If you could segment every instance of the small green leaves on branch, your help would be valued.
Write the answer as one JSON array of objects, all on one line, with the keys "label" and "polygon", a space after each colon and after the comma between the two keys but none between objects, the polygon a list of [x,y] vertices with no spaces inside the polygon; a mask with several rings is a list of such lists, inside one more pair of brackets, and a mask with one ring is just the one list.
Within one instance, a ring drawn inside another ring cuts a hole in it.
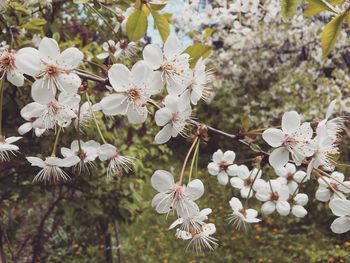
[{"label": "small green leaves on branch", "polygon": [[282,15],[285,20],[290,19],[295,13],[297,9],[301,2],[301,0],[280,0],[281,11]]},{"label": "small green leaves on branch", "polygon": [[147,19],[147,15],[141,10],[136,9],[131,15],[130,15],[127,21],[126,28],[127,35],[130,41],[136,41],[138,40],[146,34],[148,24]]},{"label": "small green leaves on branch", "polygon": [[154,21],[155,25],[158,30],[163,41],[164,42],[166,41],[170,33],[169,23],[167,18],[166,15],[162,14],[158,13],[160,12],[154,11],[152,9],[151,13],[154,19]]},{"label": "small green leaves on branch", "polygon": [[190,55],[190,67],[192,68],[196,65],[197,61],[201,58],[205,59],[206,58],[211,54],[211,47],[207,45],[199,44],[193,44],[185,49],[183,53],[186,53]]},{"label": "small green leaves on branch", "polygon": [[334,6],[337,5],[342,4],[346,1],[344,0],[332,0],[328,2],[329,1],[323,0],[308,0],[309,5],[308,6],[305,10],[304,13],[305,16],[314,16],[324,11],[329,11],[334,13],[338,13],[337,12]]}]

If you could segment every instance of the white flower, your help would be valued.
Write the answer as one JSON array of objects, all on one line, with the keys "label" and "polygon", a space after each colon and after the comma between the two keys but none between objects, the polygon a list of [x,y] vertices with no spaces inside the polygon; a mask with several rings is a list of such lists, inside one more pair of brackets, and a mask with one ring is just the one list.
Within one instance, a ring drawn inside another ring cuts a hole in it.
[{"label": "white flower", "polygon": [[237,229],[241,228],[242,226],[246,227],[246,223],[257,223],[262,220],[257,218],[258,212],[254,209],[245,209],[239,199],[235,197],[232,197],[229,203],[233,211],[230,215],[229,220],[235,225]]},{"label": "white flower", "polygon": [[182,96],[185,101],[188,101],[188,103],[192,103],[193,105],[197,105],[198,101],[201,99],[205,100],[203,101],[208,101],[211,97],[211,93],[209,87],[209,85],[212,80],[212,76],[211,72],[207,72],[205,68],[205,61],[200,58],[197,62],[195,67],[193,71],[193,75],[189,86],[184,92],[181,96]]},{"label": "white flower", "polygon": [[11,153],[12,155],[16,155],[16,153],[19,149],[19,147],[13,144],[15,142],[21,139],[23,137],[11,137],[5,138],[4,136],[0,136],[0,162],[9,161]]},{"label": "white flower", "polygon": [[20,87],[18,86],[23,86],[24,82],[24,77],[22,73],[20,72],[16,66],[16,53],[12,51],[7,51],[6,49],[1,51],[0,52],[0,79],[1,79],[6,75],[7,80],[14,85]]},{"label": "white flower", "polygon": [[214,153],[212,158],[213,162],[209,163],[207,168],[210,175],[217,176],[218,182],[223,185],[227,184],[229,179],[227,175],[234,176],[237,170],[237,165],[234,165],[233,163],[235,159],[236,155],[233,151],[227,151],[224,153],[219,149]]},{"label": "white flower", "polygon": [[122,64],[116,64],[112,66],[108,72],[109,80],[113,88],[118,93],[107,96],[101,100],[100,105],[103,112],[107,115],[113,116],[119,114],[126,114],[130,122],[134,124],[143,122],[147,119],[148,111],[146,105],[151,95],[158,93],[161,86],[159,83],[153,81],[154,74],[143,61],[139,61],[132,67],[131,71]]},{"label": "white flower", "polygon": [[100,59],[106,59],[112,53],[115,58],[119,58],[123,56],[130,58],[136,55],[137,51],[136,50],[137,47],[135,42],[129,42],[126,40],[122,40],[116,43],[112,40],[103,43],[102,47],[105,52],[102,53],[97,55],[96,57]]},{"label": "white flower", "polygon": [[326,114],[325,119],[319,122],[316,130],[317,134],[324,132],[334,140],[337,140],[337,138],[344,128],[344,123],[347,119],[343,117],[338,117],[331,119],[330,118],[335,107],[336,101],[337,100],[333,100],[328,107],[327,110]]},{"label": "white flower", "polygon": [[79,105],[80,99],[80,95],[74,94],[60,93],[58,100],[53,99],[46,104],[42,104],[38,102],[33,102],[23,107],[21,111],[21,116],[29,122],[24,124],[19,128],[20,135],[30,131],[33,128],[37,128],[46,130],[56,128],[56,125],[63,127],[66,127],[70,125],[73,119],[77,117],[76,113]]},{"label": "white flower", "polygon": [[32,166],[36,166],[41,168],[40,172],[36,175],[33,181],[42,181],[51,182],[55,183],[61,181],[66,181],[70,179],[70,178],[67,174],[62,168],[65,168],[73,166],[76,162],[76,157],[70,157],[62,159],[57,157],[52,156],[50,157],[46,157],[45,160],[35,157],[26,157],[26,159],[30,162]]},{"label": "white flower", "polygon": [[[242,198],[248,198],[252,197],[254,194],[254,189],[255,191],[259,188],[264,185],[265,181],[261,179],[260,178],[262,173],[260,169],[255,168],[250,171],[249,171],[248,167],[244,165],[240,165],[237,169],[237,173],[238,177],[234,177],[230,179],[230,182],[233,187],[240,189],[240,193]],[[248,196],[249,193],[249,197]]]},{"label": "white flower", "polygon": [[100,144],[92,140],[86,142],[82,141],[80,141],[80,150],[79,148],[79,144],[78,140],[74,140],[71,144],[71,148],[62,147],[61,149],[61,153],[63,157],[70,157],[75,156],[77,157],[75,166],[78,166],[78,172],[80,173],[84,170],[88,170],[89,166],[93,166],[93,163],[97,157]]},{"label": "white flower", "polygon": [[331,229],[334,233],[341,234],[346,232],[350,230],[350,202],[349,200],[341,199],[333,199],[329,204],[333,214],[339,218],[335,219],[331,225]]},{"label": "white flower", "polygon": [[332,136],[328,135],[326,126],[320,126],[317,130],[317,134],[315,138],[311,142],[312,147],[314,148],[315,152],[308,166],[308,174],[311,174],[312,169],[322,166],[323,169],[329,171],[333,171],[335,167],[334,163],[331,157],[339,153],[339,149],[337,143]]},{"label": "white flower", "polygon": [[129,157],[121,155],[119,150],[113,145],[109,144],[105,144],[101,145],[98,151],[98,155],[100,160],[103,161],[108,161],[109,163],[107,170],[107,176],[109,177],[114,175],[115,174],[122,174],[124,170],[126,172],[127,172],[132,169],[133,159]]},{"label": "white flower", "polygon": [[308,175],[303,171],[296,171],[296,168],[294,164],[288,163],[283,167],[279,168],[275,170],[276,173],[280,178],[277,179],[282,179],[287,186],[288,186],[290,194],[293,194],[296,189],[298,188],[298,184],[302,183],[303,182],[304,183],[310,179],[310,176],[306,176]]},{"label": "white flower", "polygon": [[302,218],[303,217],[307,214],[307,210],[303,207],[307,204],[308,200],[308,196],[307,195],[302,193],[298,193],[293,199],[291,202],[292,209],[291,210],[291,211],[294,216]]},{"label": "white flower", "polygon": [[45,37],[40,42],[38,50],[30,47],[24,48],[18,51],[16,58],[16,65],[19,70],[25,74],[32,76],[36,79],[32,86],[32,96],[35,101],[45,104],[54,99],[57,89],[63,92],[72,93],[76,93],[81,84],[81,80],[77,74],[73,72],[73,69],[77,67],[81,62],[83,58],[83,53],[76,48],[68,48],[61,53],[58,45],[55,39]]},{"label": "white flower", "polygon": [[210,236],[216,232],[216,226],[212,223],[206,223],[208,224],[204,224],[198,229],[194,229],[191,231],[186,231],[178,229],[177,230],[176,237],[183,240],[190,240],[189,244],[188,245],[186,249],[191,248],[197,252],[197,253],[202,251],[205,249],[213,250],[217,244],[216,241],[218,240]]},{"label": "white flower", "polygon": [[181,185],[175,183],[174,178],[171,173],[163,170],[158,170],[151,176],[151,183],[154,189],[158,191],[159,193],[155,195],[152,201],[152,205],[158,213],[162,214],[166,214],[172,211],[176,211],[179,216],[185,218],[191,217],[198,214],[199,210],[198,205],[194,202],[202,196],[204,192],[204,186],[202,182],[198,179],[193,180],[189,182],[187,186]]},{"label": "white flower", "polygon": [[335,198],[338,198],[345,199],[344,193],[350,193],[350,181],[344,181],[344,174],[343,174],[339,172],[334,172],[328,177],[322,176],[322,177],[318,179],[319,187],[317,191],[316,192],[316,199],[323,202],[326,202]]},{"label": "white flower", "polygon": [[282,129],[270,128],[264,131],[262,135],[263,139],[272,147],[279,147],[270,154],[269,158],[269,162],[271,166],[277,169],[284,166],[288,162],[289,158],[289,152],[291,152],[294,162],[299,166],[304,159],[304,158],[312,155],[314,151],[310,145],[310,141],[312,137],[313,133],[310,123],[306,122],[302,124],[298,113],[294,111],[284,113],[282,120]]},{"label": "white flower", "polygon": [[190,232],[194,230],[199,229],[205,224],[204,221],[208,219],[208,215],[212,213],[212,209],[208,208],[206,208],[198,212],[198,214],[191,215],[190,217],[181,217],[177,219],[170,225],[169,229],[172,229],[177,226],[181,224],[180,229],[186,231],[186,232]]},{"label": "white flower", "polygon": [[155,137],[155,143],[162,144],[168,141],[171,137],[175,137],[179,134],[186,137],[186,127],[189,123],[191,114],[191,108],[188,104],[183,102],[179,97],[171,95],[166,95],[164,102],[164,107],[158,110],[155,114],[155,121],[158,126],[164,126],[158,133]]},{"label": "white flower", "polygon": [[164,54],[158,45],[154,44],[150,44],[145,47],[143,51],[143,57],[146,63],[154,70],[158,73],[158,76],[162,81],[167,83],[167,89],[169,94],[178,95],[182,93],[186,89],[189,84],[191,79],[192,73],[191,69],[189,67],[189,55],[182,52],[176,36],[173,35],[169,36],[164,45]]},{"label": "white flower", "polygon": [[271,214],[276,210],[280,215],[285,216],[289,214],[290,210],[290,205],[288,201],[289,197],[289,188],[285,185],[276,180],[270,180],[270,183],[265,181],[265,185],[257,190],[256,197],[259,200],[265,202],[261,208],[261,212],[265,214]]}]

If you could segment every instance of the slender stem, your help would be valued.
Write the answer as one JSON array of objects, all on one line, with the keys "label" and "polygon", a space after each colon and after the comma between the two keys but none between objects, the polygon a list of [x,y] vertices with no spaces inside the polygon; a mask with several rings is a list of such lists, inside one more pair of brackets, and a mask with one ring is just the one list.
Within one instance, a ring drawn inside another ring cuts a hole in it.
[{"label": "slender stem", "polygon": [[186,166],[187,163],[190,155],[194,147],[199,139],[198,135],[194,140],[185,158],[183,166],[181,172],[180,176],[179,185],[182,185],[184,174]]},{"label": "slender stem", "polygon": [[79,102],[78,113],[77,128],[77,132],[78,142],[79,152],[81,152],[81,145],[80,126],[81,105]]},{"label": "slender stem", "polygon": [[333,177],[327,173],[317,168],[315,169],[320,173],[321,173],[335,181],[340,184],[346,188],[350,190],[349,186],[345,185],[344,183]]},{"label": "slender stem", "polygon": [[91,10],[97,14],[104,22],[112,31],[113,33],[114,31],[114,29],[105,18],[100,12],[93,7],[88,4],[85,4],[85,6],[87,6]]},{"label": "slender stem", "polygon": [[96,116],[92,108],[92,107],[89,95],[88,96],[88,92],[86,92],[86,96],[88,101],[90,110],[94,120],[94,122],[100,137],[104,144],[107,144],[107,141],[105,139],[99,126],[98,123]]},{"label": "slender stem", "polygon": [[198,161],[199,146],[200,142],[199,144],[199,139],[196,145],[195,152],[194,152],[190,168],[190,170],[188,182],[192,181],[191,180],[193,170],[195,162],[196,162],[197,159]]},{"label": "slender stem", "polygon": [[332,185],[328,182],[326,181],[328,180],[325,180],[324,176],[322,176],[319,172],[314,170],[315,172],[319,177],[319,179],[320,177],[322,181],[323,180],[327,185],[334,193],[335,194],[340,198],[343,198],[339,195],[338,191],[336,191]]},{"label": "slender stem", "polygon": [[[259,168],[253,180],[249,190],[248,195],[245,202],[244,207],[246,210],[248,203],[249,198],[250,200],[250,195],[253,188],[255,182],[259,174],[261,169]],[[253,171],[254,170],[252,170],[249,176],[250,177]],[[271,188],[272,190],[272,187]]]},{"label": "slender stem", "polygon": [[56,156],[56,152],[59,139],[61,133],[62,127],[60,126],[56,135],[53,148],[51,155],[52,156]]},{"label": "slender stem", "polygon": [[301,181],[298,185],[298,186],[295,190],[292,195],[292,197],[294,197],[300,188],[300,187],[305,180],[308,176],[307,172]]},{"label": "slender stem", "polygon": [[77,75],[85,79],[90,80],[101,83],[106,83],[108,79],[105,79],[100,77],[85,73],[86,72],[81,72],[80,68],[79,70],[78,68],[75,72]]},{"label": "slender stem", "polygon": [[0,137],[2,134],[2,123],[3,107],[3,96],[4,86],[4,82],[2,78],[0,81]]}]

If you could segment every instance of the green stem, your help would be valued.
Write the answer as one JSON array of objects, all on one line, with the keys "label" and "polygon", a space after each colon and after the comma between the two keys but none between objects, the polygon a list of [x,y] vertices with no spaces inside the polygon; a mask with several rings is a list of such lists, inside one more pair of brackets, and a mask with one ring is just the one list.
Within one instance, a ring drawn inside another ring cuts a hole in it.
[{"label": "green stem", "polygon": [[198,135],[194,140],[185,158],[182,168],[179,181],[179,185],[182,185],[184,174],[186,166],[187,163],[190,155],[194,147],[199,139]]},{"label": "green stem", "polygon": [[198,161],[199,145],[200,144],[198,139],[198,142],[197,142],[194,154],[192,158],[192,162],[191,163],[189,177],[188,182],[192,181],[191,180],[192,175],[195,162],[196,162],[196,160]]},{"label": "green stem", "polygon": [[56,156],[56,152],[59,139],[61,133],[62,127],[60,126],[56,135],[54,144],[53,149],[51,155],[52,156]]},{"label": "green stem", "polygon": [[107,141],[105,139],[99,126],[98,123],[96,116],[92,108],[90,97],[88,94],[88,92],[86,92],[86,96],[88,101],[90,110],[94,120],[94,122],[100,137],[104,144],[107,144]]}]

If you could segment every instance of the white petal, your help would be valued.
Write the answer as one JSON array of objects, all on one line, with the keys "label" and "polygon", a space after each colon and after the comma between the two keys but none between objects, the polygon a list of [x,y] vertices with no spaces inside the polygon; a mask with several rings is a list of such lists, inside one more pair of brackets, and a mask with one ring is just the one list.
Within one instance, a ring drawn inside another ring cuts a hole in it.
[{"label": "white petal", "polygon": [[141,85],[146,83],[148,84],[147,82],[151,73],[151,71],[149,67],[144,61],[137,61],[139,62],[135,63],[131,70],[131,74],[132,78],[134,84],[138,85],[142,86]]},{"label": "white petal", "polygon": [[297,205],[305,206],[307,204],[308,200],[308,196],[306,194],[300,193],[298,194],[294,197],[294,201],[295,199]]},{"label": "white petal", "polygon": [[222,185],[227,185],[228,181],[228,179],[229,179],[227,174],[225,174],[227,173],[223,171],[219,173],[217,177],[218,178],[218,182]]},{"label": "white petal", "polygon": [[178,41],[175,35],[172,35],[168,37],[164,45],[164,53],[165,57],[169,60],[173,59],[179,52],[178,53],[178,48],[179,46]]},{"label": "white petal", "polygon": [[233,151],[227,151],[224,153],[223,160],[225,160],[228,164],[232,164],[234,162],[236,155]]},{"label": "white petal", "polygon": [[172,133],[172,126],[169,124],[168,124],[162,128],[155,137],[155,142],[158,144],[162,144],[170,140]]},{"label": "white petal", "polygon": [[58,45],[55,39],[51,38],[44,37],[41,41],[38,49],[40,54],[40,58],[45,62],[51,64],[57,59],[60,54],[60,50]]},{"label": "white petal", "polygon": [[197,179],[190,181],[184,191],[184,194],[190,199],[194,201],[195,201],[201,197],[204,193],[204,186],[201,180]]},{"label": "white petal", "polygon": [[60,91],[68,92],[67,93],[73,94],[77,93],[78,89],[79,88],[81,84],[81,80],[79,76],[75,73],[71,73],[65,74],[66,73],[62,73],[57,76],[56,75],[57,87]]},{"label": "white petal", "polygon": [[24,82],[24,76],[18,71],[16,70],[12,70],[7,72],[7,80],[14,85],[18,87],[23,86]]},{"label": "white petal", "polygon": [[282,118],[282,129],[284,133],[289,134],[293,133],[295,131],[299,128],[301,121],[300,119],[300,115],[295,111],[285,112]]},{"label": "white petal", "polygon": [[146,62],[151,68],[155,70],[160,68],[159,67],[163,64],[163,54],[161,49],[158,45],[154,44],[150,44],[146,46],[143,51],[143,57]]},{"label": "white petal", "polygon": [[261,208],[261,212],[268,215],[273,213],[274,212],[276,207],[275,203],[271,201],[268,201],[264,203]]},{"label": "white petal", "polygon": [[155,116],[155,120],[157,125],[159,126],[163,126],[170,122],[170,121],[172,117],[172,113],[168,108],[164,107],[156,111]]},{"label": "white petal", "polygon": [[131,105],[128,109],[127,113],[128,121],[132,124],[138,124],[142,123],[146,121],[148,115],[148,111],[146,107],[134,108]]},{"label": "white petal", "polygon": [[214,175],[214,176],[218,175],[218,174],[220,170],[220,168],[216,163],[212,162],[210,163],[209,163],[207,167],[209,174]]},{"label": "white petal", "polygon": [[45,81],[42,79],[38,79],[33,83],[31,91],[31,95],[34,101],[42,104],[46,104],[54,99],[55,99],[56,91],[55,89],[48,89],[44,84]]},{"label": "white petal", "polygon": [[16,60],[15,62],[17,67],[19,71],[23,73],[31,76],[35,76],[39,74],[41,72],[42,68],[39,52],[38,50],[30,47],[26,48],[23,48],[18,51],[16,55]]},{"label": "white petal", "polygon": [[334,233],[341,234],[346,232],[350,230],[350,217],[340,217],[336,219],[335,219],[331,225],[331,229]]},{"label": "white petal", "polygon": [[230,182],[232,186],[239,189],[243,188],[244,184],[244,182],[241,178],[235,177],[234,177],[230,179]]},{"label": "white petal", "polygon": [[113,116],[119,114],[126,114],[127,104],[122,102],[125,101],[125,96],[122,94],[112,94],[103,98],[99,103],[103,112],[107,115]]},{"label": "white petal", "polygon": [[292,214],[296,216],[296,217],[300,217],[301,218],[305,216],[306,214],[307,216],[307,211],[303,206],[299,205],[294,205],[292,208]]},{"label": "white petal", "polygon": [[129,88],[130,84],[131,77],[131,73],[127,67],[122,64],[115,64],[109,69],[108,74],[109,80],[111,84],[115,91],[119,92],[123,92],[127,90]]},{"label": "white petal", "polygon": [[289,153],[287,149],[283,147],[279,147],[272,152],[269,157],[269,162],[272,167],[276,169],[277,169],[284,166],[284,165],[288,163],[289,157]]},{"label": "white petal", "polygon": [[282,145],[284,138],[284,134],[281,129],[270,128],[266,130],[265,130],[262,135],[263,139],[271,146],[274,147],[278,147]]},{"label": "white petal", "polygon": [[331,194],[330,190],[329,190],[326,188],[319,188],[316,192],[315,196],[317,200],[324,202],[326,202],[330,200]]},{"label": "white petal", "polygon": [[167,213],[171,210],[172,201],[173,200],[167,197],[170,195],[162,192],[157,194],[156,194],[152,200],[152,207],[154,207],[158,213],[162,214]]},{"label": "white petal", "polygon": [[258,212],[254,209],[246,209],[246,218],[250,221],[247,221],[253,223],[252,219],[255,219],[258,221],[253,220],[255,221],[253,222],[257,222],[261,221],[260,219],[256,219],[256,217],[258,216]]},{"label": "white petal", "polygon": [[47,165],[45,163],[42,159],[35,157],[26,157],[26,159],[30,162],[32,166],[37,166],[41,168],[43,168]]},{"label": "white petal", "polygon": [[166,192],[170,189],[175,186],[174,178],[172,174],[167,171],[162,170],[159,170],[155,171],[151,178],[151,183],[153,188],[157,190],[159,192]]},{"label": "white petal", "polygon": [[329,105],[327,109],[326,115],[326,119],[329,119],[331,115],[334,110],[336,103],[337,100],[336,99],[332,101]]},{"label": "white petal", "polygon": [[234,197],[232,197],[230,201],[229,202],[229,203],[231,207],[234,211],[238,211],[242,209],[243,207],[241,202],[238,198]]},{"label": "white petal", "polygon": [[285,216],[289,214],[290,210],[290,206],[289,202],[285,201],[278,201],[276,205],[276,208],[278,212],[280,215]]},{"label": "white petal", "polygon": [[23,124],[18,128],[18,133],[21,135],[23,135],[30,131],[33,127],[32,128],[32,124],[31,122],[27,122]]},{"label": "white petal", "polygon": [[349,200],[339,199],[334,199],[330,201],[329,205],[331,209],[333,214],[337,216],[346,216],[344,215],[350,216],[350,202]]},{"label": "white petal", "polygon": [[62,52],[59,56],[57,60],[57,63],[60,69],[69,70],[76,68],[81,62],[82,61],[84,56],[82,52],[78,49],[74,47],[70,47],[72,48],[68,48]]},{"label": "white petal", "polygon": [[213,154],[213,158],[212,158],[214,162],[218,163],[223,160],[224,153],[223,155],[223,153],[220,149],[218,150]]}]

